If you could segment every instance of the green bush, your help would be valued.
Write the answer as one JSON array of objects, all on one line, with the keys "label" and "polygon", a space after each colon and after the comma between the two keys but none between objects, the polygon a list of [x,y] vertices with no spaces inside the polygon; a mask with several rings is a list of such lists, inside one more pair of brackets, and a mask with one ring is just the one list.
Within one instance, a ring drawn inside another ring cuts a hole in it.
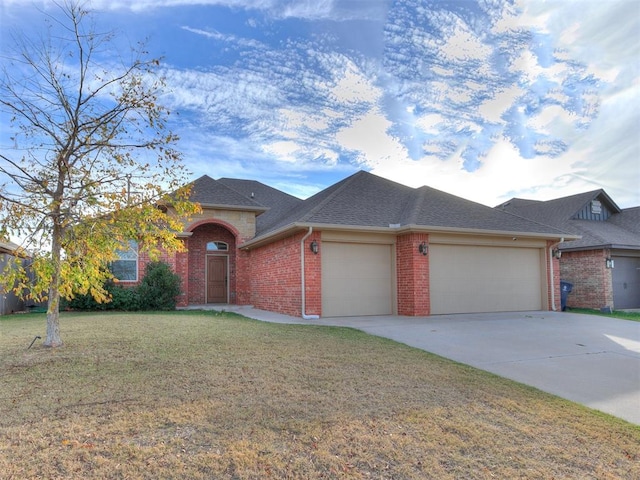
[{"label": "green bush", "polygon": [[89,294],[84,295],[76,295],[72,300],[62,299],[61,302],[61,309],[66,309],[88,311],[108,310],[109,304],[100,304]]},{"label": "green bush", "polygon": [[123,311],[134,311],[141,310],[140,293],[139,295],[138,287],[125,287],[118,285],[113,285],[107,288],[112,296],[112,301],[106,304],[107,309]]},{"label": "green bush", "polygon": [[180,293],[180,286],[181,280],[179,276],[173,272],[167,264],[162,262],[152,262],[146,265],[145,275],[138,288],[141,310],[174,310],[176,306],[176,298]]},{"label": "green bush", "polygon": [[174,310],[176,305],[176,298],[180,293],[180,278],[177,274],[173,273],[168,265],[162,262],[151,262],[146,266],[145,275],[139,286],[124,287],[109,281],[104,288],[110,293],[112,298],[111,302],[101,304],[95,301],[91,295],[77,295],[71,300],[65,300],[61,306],[65,309],[92,311],[116,310],[121,311],[156,310]]},{"label": "green bush", "polygon": [[66,309],[86,311],[96,311],[115,310],[132,311],[140,309],[139,295],[136,287],[124,287],[108,281],[104,288],[110,293],[112,300],[106,303],[98,303],[91,294],[76,295],[72,300],[62,300],[62,308]]}]

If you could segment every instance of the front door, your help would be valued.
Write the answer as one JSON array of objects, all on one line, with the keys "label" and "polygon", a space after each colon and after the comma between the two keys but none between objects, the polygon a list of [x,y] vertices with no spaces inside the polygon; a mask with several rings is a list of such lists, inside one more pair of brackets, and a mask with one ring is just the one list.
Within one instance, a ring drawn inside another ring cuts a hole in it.
[{"label": "front door", "polygon": [[207,303],[228,303],[227,294],[227,256],[207,256]]}]

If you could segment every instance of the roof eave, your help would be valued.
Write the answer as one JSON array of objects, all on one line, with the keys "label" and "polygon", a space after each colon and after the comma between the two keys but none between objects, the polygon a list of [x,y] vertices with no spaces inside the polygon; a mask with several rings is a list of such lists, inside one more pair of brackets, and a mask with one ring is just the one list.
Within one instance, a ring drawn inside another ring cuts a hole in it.
[{"label": "roof eave", "polygon": [[457,227],[435,226],[429,226],[412,224],[402,226],[397,229],[398,233],[422,232],[429,233],[448,233],[467,234],[487,236],[502,236],[521,237],[547,239],[551,240],[566,241],[579,240],[582,236],[561,232],[535,232],[513,231]]},{"label": "roof eave", "polygon": [[413,224],[405,225],[390,225],[389,227],[348,225],[334,224],[295,222],[254,238],[242,244],[239,248],[249,250],[286,237],[298,231],[307,230],[311,228],[322,230],[335,230],[360,233],[374,233],[399,234],[418,232],[431,233],[448,233],[489,236],[497,236],[544,239],[559,241],[566,241],[579,240],[582,236],[560,233],[527,232],[451,227],[417,225]]},{"label": "roof eave", "polygon": [[636,245],[612,244],[595,244],[593,245],[583,245],[578,247],[574,247],[562,245],[560,248],[563,252],[581,251],[594,250],[609,249],[616,250],[640,250],[640,246]]},{"label": "roof eave", "polygon": [[255,212],[259,214],[266,212],[269,208],[268,207],[248,206],[238,205],[216,204],[208,204],[206,203],[194,202],[199,204],[203,209],[214,209],[223,210],[242,211],[246,211]]}]

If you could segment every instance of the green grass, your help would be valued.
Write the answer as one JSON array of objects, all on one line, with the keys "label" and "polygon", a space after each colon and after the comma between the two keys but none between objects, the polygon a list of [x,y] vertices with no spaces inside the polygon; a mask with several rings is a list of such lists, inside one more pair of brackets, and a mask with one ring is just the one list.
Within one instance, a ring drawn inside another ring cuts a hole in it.
[{"label": "green grass", "polygon": [[629,320],[636,321],[640,322],[640,311],[623,311],[615,310],[610,313],[604,313],[599,310],[592,309],[574,308],[567,308],[566,312],[571,313],[588,314]]},{"label": "green grass", "polygon": [[143,479],[282,479],[346,478],[351,479],[565,478],[640,479],[640,427],[470,367],[352,329],[262,323],[227,314],[184,312],[155,314],[66,314],[60,320],[65,347],[46,350],[39,341],[27,349],[34,336],[44,334],[43,315],[16,316],[0,320],[0,477],[4,479],[58,478]]}]

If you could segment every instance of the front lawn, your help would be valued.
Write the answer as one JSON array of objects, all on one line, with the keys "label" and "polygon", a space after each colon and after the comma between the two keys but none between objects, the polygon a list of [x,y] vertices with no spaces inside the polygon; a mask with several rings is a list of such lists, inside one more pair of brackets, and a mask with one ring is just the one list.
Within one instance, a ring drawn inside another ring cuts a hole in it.
[{"label": "front lawn", "polygon": [[615,310],[610,313],[605,313],[599,310],[590,309],[574,308],[567,308],[567,313],[574,313],[596,315],[629,320],[636,321],[640,322],[640,311],[629,311]]},{"label": "front lawn", "polygon": [[0,477],[4,479],[60,478],[141,479],[307,479],[328,478],[363,479],[555,478],[640,479],[640,428],[539,391],[415,349],[351,329],[263,323],[228,314],[181,312],[156,314],[64,314],[60,322],[65,347],[45,350],[39,341],[27,349],[35,335],[44,335],[43,315],[14,316],[0,320]]}]

